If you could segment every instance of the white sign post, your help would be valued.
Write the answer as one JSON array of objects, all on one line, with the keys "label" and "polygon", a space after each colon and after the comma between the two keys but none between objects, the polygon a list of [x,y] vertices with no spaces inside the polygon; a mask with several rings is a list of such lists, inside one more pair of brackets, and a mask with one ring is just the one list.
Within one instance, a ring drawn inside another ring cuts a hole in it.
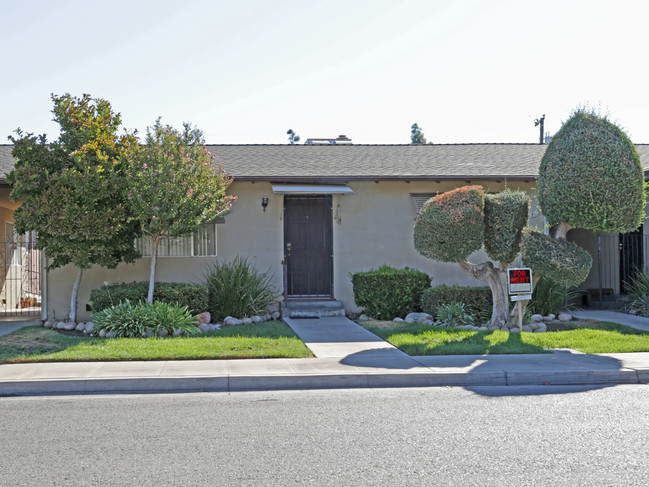
[{"label": "white sign post", "polygon": [[518,319],[519,330],[522,332],[522,322],[523,302],[531,299],[533,290],[532,271],[530,268],[510,268],[507,270],[508,274],[508,292],[512,302],[516,302]]}]

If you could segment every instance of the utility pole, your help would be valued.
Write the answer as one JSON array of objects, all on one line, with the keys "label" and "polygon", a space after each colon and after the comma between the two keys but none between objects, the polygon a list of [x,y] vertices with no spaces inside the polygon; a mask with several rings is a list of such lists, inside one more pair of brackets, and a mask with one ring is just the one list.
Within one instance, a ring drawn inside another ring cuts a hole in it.
[{"label": "utility pole", "polygon": [[535,119],[534,123],[535,127],[540,125],[540,131],[539,144],[543,144],[544,142],[544,126],[545,114],[539,119]]}]

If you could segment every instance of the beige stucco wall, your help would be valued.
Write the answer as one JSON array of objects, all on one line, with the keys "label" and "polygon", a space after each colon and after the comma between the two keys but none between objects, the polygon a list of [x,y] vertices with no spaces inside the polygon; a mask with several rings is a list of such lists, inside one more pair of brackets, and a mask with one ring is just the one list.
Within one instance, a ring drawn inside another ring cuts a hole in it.
[{"label": "beige stucco wall", "polygon": [[[433,285],[445,284],[478,285],[482,283],[462,273],[457,264],[434,262],[418,254],[413,246],[413,227],[416,214],[410,193],[428,193],[443,192],[468,183],[448,182],[351,182],[347,185],[354,190],[354,195],[333,195],[334,298],[342,301],[347,310],[355,310],[349,273],[374,268],[384,264],[400,268],[406,266],[422,270],[433,277]],[[239,197],[225,223],[217,225],[217,259],[230,260],[239,255],[249,256],[260,270],[270,269],[275,276],[275,285],[282,290],[283,228],[283,196],[273,194],[270,182],[234,182],[229,192]],[[113,283],[147,280],[150,258],[144,258],[134,264],[123,264],[114,270],[95,268],[84,272],[79,294],[79,320],[89,319],[89,313],[85,311],[91,289],[101,286],[104,282]],[[177,281],[200,282],[207,268],[215,259],[211,257],[167,257],[158,259],[156,281]],[[70,292],[75,273],[71,265],[50,272],[48,278],[48,317],[64,318],[68,312]],[[531,183],[508,183],[509,188],[526,190],[533,194]],[[505,183],[485,183],[487,191],[499,191],[505,188]],[[263,212],[261,204],[262,195],[269,198],[268,207]],[[471,258],[477,262],[486,258],[481,252]],[[542,226],[542,218],[536,217],[532,221]]]}]

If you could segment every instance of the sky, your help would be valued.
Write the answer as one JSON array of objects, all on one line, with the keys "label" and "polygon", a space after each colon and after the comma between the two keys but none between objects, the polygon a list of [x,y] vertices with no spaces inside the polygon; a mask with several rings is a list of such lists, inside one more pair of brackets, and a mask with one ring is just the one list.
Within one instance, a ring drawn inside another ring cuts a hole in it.
[{"label": "sky", "polygon": [[537,143],[540,135],[533,122],[545,114],[545,131],[553,135],[577,106],[590,106],[622,127],[635,143],[649,143],[649,88],[647,68],[649,2],[642,0],[426,0],[361,0],[329,1],[249,0],[177,1],[0,0],[4,26],[0,32],[0,144],[17,128],[56,140],[59,128],[52,120],[52,94],[89,95],[107,100],[122,116],[123,126],[142,135],[158,119],[177,127],[188,121],[202,130],[208,144],[284,144],[291,128],[303,139],[335,137],[344,133],[358,144],[408,144],[411,124],[418,123],[428,140],[437,143]]}]

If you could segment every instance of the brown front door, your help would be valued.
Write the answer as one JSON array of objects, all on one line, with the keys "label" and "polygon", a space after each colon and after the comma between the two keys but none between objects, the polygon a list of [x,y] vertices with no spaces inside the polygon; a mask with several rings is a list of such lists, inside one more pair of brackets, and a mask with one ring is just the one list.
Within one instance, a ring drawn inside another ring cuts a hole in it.
[{"label": "brown front door", "polygon": [[332,245],[332,201],[331,196],[284,196],[284,244],[285,260],[287,267],[286,289],[287,297],[300,298],[322,298],[326,299],[332,297],[332,264],[333,260]]}]

